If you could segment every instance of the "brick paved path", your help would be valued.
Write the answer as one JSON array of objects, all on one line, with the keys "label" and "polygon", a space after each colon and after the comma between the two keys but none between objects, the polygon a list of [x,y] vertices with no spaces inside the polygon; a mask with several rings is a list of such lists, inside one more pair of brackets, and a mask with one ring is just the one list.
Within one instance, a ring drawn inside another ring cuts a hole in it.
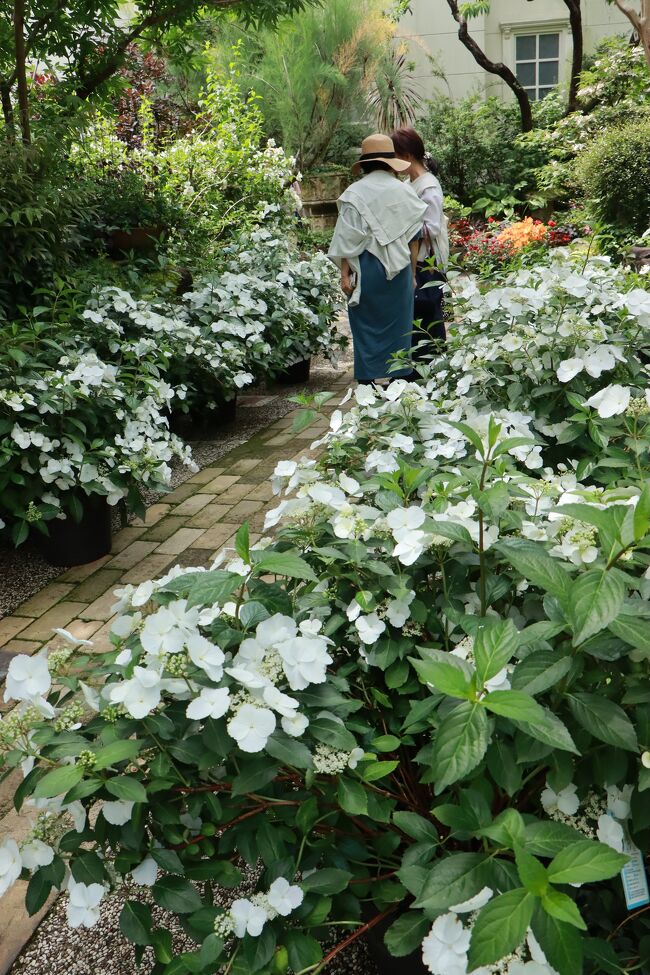
[{"label": "brick paved path", "polygon": [[[34,653],[51,639],[54,627],[65,627],[78,638],[91,639],[99,652],[111,648],[108,637],[112,621],[113,590],[123,584],[141,582],[161,576],[174,565],[208,566],[222,548],[233,544],[236,531],[245,520],[250,524],[252,543],[261,536],[266,509],[276,505],[269,480],[278,461],[314,455],[309,446],[327,427],[328,419],[321,417],[300,433],[292,433],[293,415],[289,414],[219,459],[218,465],[204,468],[147,510],[144,521],[137,520],[114,536],[111,554],[89,565],[74,567],[19,606],[12,614],[0,620],[0,682],[13,655]],[[24,883],[18,883],[2,900],[0,915],[0,975],[5,975],[19,950],[34,930],[41,915],[28,919],[24,907]],[[0,785],[0,838],[13,835],[18,841],[25,833],[32,816],[20,817],[12,808],[11,794],[19,779],[15,774]],[[352,378],[346,373],[328,386],[336,395],[322,409],[328,415],[335,408]],[[0,702],[0,713],[9,707]]]}]

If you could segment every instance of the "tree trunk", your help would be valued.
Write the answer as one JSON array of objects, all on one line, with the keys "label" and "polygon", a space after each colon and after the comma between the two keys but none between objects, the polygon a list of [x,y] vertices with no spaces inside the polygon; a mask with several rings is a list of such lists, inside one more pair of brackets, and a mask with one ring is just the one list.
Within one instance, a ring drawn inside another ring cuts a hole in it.
[{"label": "tree trunk", "polygon": [[499,76],[513,92],[518,103],[521,116],[522,132],[528,132],[534,128],[531,103],[527,93],[514,74],[504,63],[491,61],[470,34],[468,29],[467,18],[460,13],[458,0],[447,0],[448,5],[456,21],[459,25],[458,36],[462,43],[470,52],[478,64],[487,72]]},{"label": "tree trunk", "polygon": [[569,12],[573,44],[573,50],[571,76],[567,109],[567,114],[574,112],[578,109],[578,92],[584,57],[584,42],[582,16],[580,0],[564,0]]},{"label": "tree trunk", "polygon": [[0,83],[0,98],[7,137],[8,141],[13,142],[15,137],[14,124],[13,107],[11,97],[10,85],[5,80]]},{"label": "tree trunk", "polygon": [[31,143],[29,103],[26,70],[26,55],[24,29],[25,0],[14,0],[14,36],[16,71],[20,125],[23,143],[27,144]]},{"label": "tree trunk", "polygon": [[632,25],[643,47],[647,63],[650,69],[650,0],[640,0],[640,12],[633,8],[627,0],[613,0],[618,9],[626,16]]}]

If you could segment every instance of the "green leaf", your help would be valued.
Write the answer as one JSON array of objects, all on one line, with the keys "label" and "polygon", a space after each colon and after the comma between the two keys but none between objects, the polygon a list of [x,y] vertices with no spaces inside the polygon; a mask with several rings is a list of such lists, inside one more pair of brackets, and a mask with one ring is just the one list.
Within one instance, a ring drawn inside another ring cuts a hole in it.
[{"label": "green leaf", "polygon": [[603,939],[593,938],[587,938],[583,940],[585,956],[590,960],[597,963],[597,969],[598,975],[618,975],[623,971],[623,967],[619,962],[615,951],[611,944]]},{"label": "green leaf", "polygon": [[231,596],[233,592],[242,586],[242,576],[222,570],[213,570],[205,573],[199,573],[192,584],[188,594],[188,607],[201,606],[211,606],[215,604],[221,604]]},{"label": "green leaf", "polygon": [[396,751],[400,746],[400,739],[393,735],[382,735],[372,741],[372,747],[378,751],[383,753]]},{"label": "green leaf", "polygon": [[388,929],[384,937],[384,941],[392,957],[405,957],[418,949],[430,928],[431,922],[423,913],[409,910],[395,921]]},{"label": "green leaf", "polygon": [[374,782],[379,780],[392,773],[399,765],[399,761],[377,761],[365,766],[361,771],[361,775],[364,781],[369,782]]},{"label": "green leaf", "polygon": [[106,785],[106,790],[119,799],[136,802],[147,802],[147,793],[145,788],[141,782],[133,777],[129,776],[119,776],[107,780]]},{"label": "green leaf", "polygon": [[574,630],[573,643],[576,647],[610,624],[620,613],[625,596],[625,586],[618,574],[610,571],[595,569],[582,573],[572,585],[567,608],[568,619]]},{"label": "green leaf", "polygon": [[258,972],[266,966],[273,956],[277,942],[276,934],[271,925],[266,925],[260,935],[256,937],[246,936],[243,942],[243,958],[247,966],[247,972],[252,974]]},{"label": "green leaf", "polygon": [[484,705],[491,711],[500,716],[527,723],[543,720],[544,716],[544,709],[529,695],[521,691],[513,690],[504,690],[489,692],[483,699]]},{"label": "green leaf", "polygon": [[538,909],[535,913],[532,924],[533,932],[539,943],[545,955],[550,966],[560,975],[581,975],[583,968],[583,957],[582,936],[575,927],[559,920]]},{"label": "green leaf", "polygon": [[150,855],[154,860],[164,871],[181,875],[184,873],[184,867],[176,851],[159,847],[153,847],[150,851]]},{"label": "green leaf", "polygon": [[574,843],[583,837],[577,830],[567,824],[548,821],[534,821],[526,824],[525,835],[525,843],[527,850],[535,855],[550,858],[555,856],[568,845]]},{"label": "green leaf", "polygon": [[298,433],[310,426],[318,417],[318,412],[312,409],[304,409],[297,412],[294,418],[292,426],[292,432]]},{"label": "green leaf", "polygon": [[471,694],[471,668],[462,660],[443,651],[431,649],[422,649],[421,654],[426,655],[425,659],[409,658],[421,679],[423,683],[430,685],[440,692],[456,698],[468,698]]},{"label": "green leaf", "polygon": [[413,812],[401,811],[393,813],[393,821],[398,828],[407,835],[419,842],[427,842],[437,845],[438,841],[438,834],[436,828],[432,822]]},{"label": "green leaf", "polygon": [[250,535],[248,522],[244,522],[239,529],[235,537],[235,550],[236,552],[245,564],[249,564],[250,554]]},{"label": "green leaf", "polygon": [[274,763],[270,763],[264,758],[254,758],[241,761],[241,772],[233,779],[232,788],[232,795],[236,796],[258,791],[275,779],[279,771],[279,766]]},{"label": "green leaf", "polygon": [[572,666],[572,656],[560,656],[551,650],[542,650],[537,652],[533,652],[517,665],[512,676],[512,687],[533,696],[555,686],[570,670]]},{"label": "green leaf", "polygon": [[524,821],[520,813],[516,809],[508,808],[503,811],[492,823],[481,831],[481,835],[485,835],[504,847],[514,850],[523,844],[525,832]]},{"label": "green leaf", "polygon": [[513,722],[529,736],[555,748],[577,754],[579,752],[567,728],[558,717],[546,708],[541,708],[541,715],[533,722]]},{"label": "green leaf", "polygon": [[302,580],[316,581],[316,577],[310,565],[306,560],[295,554],[286,552],[282,553],[270,550],[251,551],[254,565],[254,571],[258,574],[274,574]]},{"label": "green leaf", "polygon": [[519,638],[517,630],[512,620],[508,619],[491,624],[482,622],[477,629],[474,640],[474,653],[477,675],[481,686],[501,672],[515,653],[519,644]]},{"label": "green leaf", "polygon": [[351,752],[357,745],[355,738],[346,728],[343,722],[333,715],[322,714],[310,721],[309,730],[314,738],[336,749]]},{"label": "green leaf", "polygon": [[519,888],[494,897],[480,912],[473,926],[468,956],[470,971],[482,965],[489,965],[500,960],[518,948],[523,941],[531,921],[536,898],[524,888]]},{"label": "green leaf", "polygon": [[556,597],[563,604],[568,598],[571,587],[571,577],[558,561],[546,552],[542,545],[534,542],[522,539],[516,539],[500,543],[494,546],[514,567],[518,572],[540,589]]},{"label": "green leaf", "polygon": [[646,619],[631,615],[623,612],[609,623],[609,630],[616,636],[633,647],[636,652],[633,659],[647,658],[650,654],[650,622]]},{"label": "green leaf", "polygon": [[67,765],[55,769],[45,775],[37,784],[34,793],[34,798],[50,798],[65,794],[76,784],[83,778],[84,770],[82,766],[72,765]]},{"label": "green leaf", "polygon": [[546,913],[555,918],[571,925],[581,930],[587,930],[587,926],[581,916],[579,909],[573,900],[567,895],[551,888],[544,893],[541,900],[542,906]]},{"label": "green leaf", "polygon": [[161,907],[179,914],[188,914],[198,910],[203,906],[201,898],[194,886],[184,878],[175,876],[165,876],[156,882],[152,889],[154,901]]},{"label": "green leaf", "polygon": [[324,868],[304,877],[301,881],[301,885],[303,890],[320,894],[336,894],[345,890],[353,876],[350,872],[336,868]]},{"label": "green leaf", "polygon": [[618,875],[629,859],[626,855],[618,853],[606,844],[590,840],[582,840],[571,844],[560,851],[548,867],[548,879],[555,884],[588,883],[609,879]]},{"label": "green leaf", "polygon": [[150,937],[153,923],[150,907],[140,902],[127,900],[124,904],[120,916],[119,923],[122,934],[132,943],[145,946],[151,943]]},{"label": "green leaf", "polygon": [[599,740],[622,749],[637,752],[639,747],[635,730],[625,711],[617,704],[609,699],[592,694],[578,692],[568,695],[569,706],[573,715],[579,724]]},{"label": "green leaf", "polygon": [[304,769],[311,768],[313,764],[312,754],[307,746],[296,739],[276,731],[267,741],[265,751],[283,764],[297,768]]},{"label": "green leaf", "polygon": [[434,750],[435,784],[435,795],[439,794],[449,785],[457,781],[471,771],[483,760],[488,744],[488,720],[484,707],[477,702],[463,701],[453,707],[445,717],[436,734]]},{"label": "green leaf", "polygon": [[515,856],[516,864],[520,879],[524,887],[530,892],[535,895],[540,896],[546,892],[548,888],[547,870],[540,861],[521,847],[516,847],[515,852]]},{"label": "green leaf", "polygon": [[323,954],[321,945],[315,938],[293,929],[288,929],[283,939],[288,952],[289,964],[294,972],[298,973],[317,965],[322,960]]},{"label": "green leaf", "polygon": [[434,911],[442,911],[455,905],[460,904],[478,894],[485,885],[486,869],[486,859],[482,853],[459,853],[450,855],[438,861],[429,872],[423,888],[414,905],[417,908]]},{"label": "green leaf", "polygon": [[367,815],[368,811],[368,802],[367,793],[363,786],[357,781],[343,776],[339,778],[337,794],[340,807],[346,812],[353,816],[358,815]]},{"label": "green leaf", "polygon": [[106,768],[124,761],[130,761],[138,754],[142,746],[141,742],[129,739],[115,741],[99,749],[95,753],[95,757],[94,770],[100,770]]}]

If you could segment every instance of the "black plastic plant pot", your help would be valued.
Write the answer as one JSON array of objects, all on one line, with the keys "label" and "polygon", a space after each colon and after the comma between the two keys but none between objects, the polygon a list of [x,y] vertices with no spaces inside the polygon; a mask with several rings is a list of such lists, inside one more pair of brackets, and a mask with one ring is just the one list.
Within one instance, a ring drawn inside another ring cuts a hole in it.
[{"label": "black plastic plant pot", "polygon": [[292,385],[307,382],[310,376],[311,358],[307,358],[296,363],[288,367],[276,376],[276,383],[283,385]]},{"label": "black plastic plant pot", "polygon": [[[396,957],[391,955],[384,942],[384,936],[394,921],[400,917],[403,911],[398,910],[371,928],[365,936],[365,941],[370,955],[380,975],[429,975],[429,971],[425,966],[422,960],[422,953],[420,948],[405,957]],[[364,911],[364,921],[370,920],[372,915]]]},{"label": "black plastic plant pot", "polygon": [[184,412],[172,410],[169,419],[171,431],[186,440],[200,440],[210,436],[236,420],[237,398],[236,393],[230,400],[220,400],[214,409],[194,407],[188,412]]},{"label": "black plastic plant pot", "polygon": [[49,564],[59,566],[72,566],[90,563],[110,553],[112,541],[112,512],[105,496],[82,494],[79,499],[83,508],[81,522],[75,521],[69,513],[66,519],[54,519],[48,522],[49,536],[39,536],[39,544],[42,555]]}]

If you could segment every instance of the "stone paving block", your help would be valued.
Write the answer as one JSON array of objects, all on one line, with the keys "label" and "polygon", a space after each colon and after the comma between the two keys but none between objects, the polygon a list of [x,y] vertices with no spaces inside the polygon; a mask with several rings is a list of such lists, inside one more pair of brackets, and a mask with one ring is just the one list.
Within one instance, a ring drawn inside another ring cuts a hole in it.
[{"label": "stone paving block", "polygon": [[261,461],[261,457],[247,457],[236,461],[229,469],[230,473],[235,474],[246,474],[258,465]]},{"label": "stone paving block", "polygon": [[109,589],[113,589],[117,584],[122,575],[122,569],[118,568],[102,568],[96,572],[76,588],[70,596],[73,600],[91,603]]},{"label": "stone paving block", "polygon": [[156,503],[147,508],[143,519],[138,518],[134,519],[132,524],[138,527],[142,526],[149,528],[155,525],[172,510],[172,505],[167,503]]},{"label": "stone paving block", "polygon": [[55,582],[48,585],[16,608],[15,615],[37,618],[54,606],[64,598],[70,594],[75,587],[72,583],[67,583]]},{"label": "stone paving block", "polygon": [[232,485],[223,492],[219,497],[219,502],[225,504],[232,504],[246,497],[252,487],[252,483],[246,482],[239,482]]},{"label": "stone paving block", "polygon": [[271,446],[284,446],[292,441],[296,435],[290,432],[288,433],[283,433],[277,434],[272,438],[267,441],[267,444]]},{"label": "stone paving block", "polygon": [[65,627],[70,633],[78,639],[90,640],[102,625],[101,621],[95,620],[89,620],[75,619]]},{"label": "stone paving block", "polygon": [[229,522],[242,522],[250,519],[251,517],[264,508],[264,502],[252,499],[246,499],[239,502],[231,508],[228,516]]},{"label": "stone paving block", "polygon": [[89,648],[90,652],[99,653],[107,652],[113,648],[110,638],[110,631],[115,617],[111,617],[110,619],[101,625],[100,629],[95,632],[93,636],[93,647]]},{"label": "stone paving block", "polygon": [[14,651],[5,647],[0,650],[0,682],[6,678],[9,666],[13,657],[20,651]]},{"label": "stone paving block", "polygon": [[186,527],[207,529],[211,527],[218,521],[224,518],[227,513],[231,510],[232,505],[227,504],[211,503],[204,508],[186,522]]},{"label": "stone paving block", "polygon": [[239,480],[239,475],[221,474],[212,479],[212,480],[204,485],[204,492],[209,493],[220,494]]},{"label": "stone paving block", "polygon": [[165,502],[167,503],[176,504],[183,501],[194,493],[196,486],[188,481],[183,483],[172,492],[165,495]]},{"label": "stone paving block", "polygon": [[172,555],[176,555],[183,551],[199,538],[203,533],[201,529],[181,528],[168,539],[156,548],[157,553],[166,553]]},{"label": "stone paving block", "polygon": [[29,618],[25,618],[13,616],[7,616],[0,620],[0,646],[12,639],[19,633],[25,629],[33,620]]},{"label": "stone paving block", "polygon": [[115,555],[121,552],[125,549],[141,536],[146,530],[144,526],[127,526],[114,535],[112,541],[111,553]]},{"label": "stone paving block", "polygon": [[241,523],[229,523],[219,522],[211,528],[201,533],[193,547],[203,549],[209,548],[212,549],[222,547],[225,541],[238,531]]},{"label": "stone paving block", "polygon": [[215,501],[217,495],[204,493],[198,493],[193,495],[175,507],[174,512],[174,516],[192,516],[196,514],[211,502]]},{"label": "stone paving block", "polygon": [[53,637],[52,630],[56,628],[65,627],[73,620],[81,615],[86,609],[85,603],[64,600],[45,612],[40,618],[33,621],[22,633],[25,639],[47,641]]},{"label": "stone paving block", "polygon": [[202,485],[212,480],[220,474],[224,473],[224,468],[220,467],[206,467],[195,474],[187,481],[190,483]]},{"label": "stone paving block", "polygon": [[31,655],[38,650],[39,650],[42,645],[40,641],[34,641],[17,639],[13,639],[3,645],[1,650],[17,654],[22,654]]},{"label": "stone paving block", "polygon": [[123,574],[121,578],[121,583],[126,584],[138,585],[143,582],[161,576],[176,560],[172,555],[163,553],[154,552],[146,557],[134,567]]},{"label": "stone paving block", "polygon": [[156,549],[157,545],[156,541],[138,540],[133,542],[108,563],[107,568],[127,570],[133,567],[150,553]]},{"label": "stone paving block", "polygon": [[76,583],[82,581],[91,575],[107,563],[111,559],[111,555],[107,555],[93,562],[72,567],[60,577],[60,582],[71,582]]},{"label": "stone paving block", "polygon": [[200,567],[209,567],[213,561],[213,554],[211,549],[207,548],[191,548],[187,549],[175,558],[174,563],[187,568]]},{"label": "stone paving block", "polygon": [[270,501],[275,500],[276,496],[273,493],[272,484],[267,480],[255,486],[253,490],[246,495],[247,499],[266,501]]},{"label": "stone paving block", "polygon": [[83,620],[95,620],[104,622],[110,619],[113,615],[112,607],[117,601],[112,588],[94,600],[90,605],[84,607],[78,614]]},{"label": "stone paving block", "polygon": [[156,525],[147,531],[144,537],[146,541],[154,541],[161,542],[166,540],[180,528],[184,526],[186,522],[185,518],[172,514],[167,516]]}]

